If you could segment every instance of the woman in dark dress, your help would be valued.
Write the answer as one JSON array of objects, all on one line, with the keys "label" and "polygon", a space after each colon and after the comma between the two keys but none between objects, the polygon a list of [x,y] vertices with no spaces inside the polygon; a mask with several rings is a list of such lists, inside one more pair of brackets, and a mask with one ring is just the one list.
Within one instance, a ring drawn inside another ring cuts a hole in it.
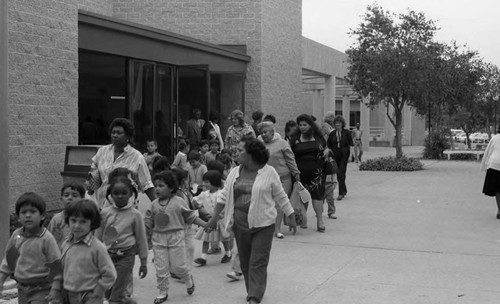
[{"label": "woman in dark dress", "polygon": [[[297,165],[300,172],[301,182],[311,194],[313,208],[316,214],[317,220],[317,230],[324,233],[325,229],[322,217],[323,209],[323,203],[325,192],[325,175],[323,171],[325,166],[325,156],[324,151],[326,147],[326,143],[319,128],[314,122],[311,116],[306,114],[302,114],[296,118],[299,132],[292,137],[291,146],[294,153]],[[307,228],[307,222],[303,222],[302,228]],[[306,211],[308,206],[306,205]]]}]

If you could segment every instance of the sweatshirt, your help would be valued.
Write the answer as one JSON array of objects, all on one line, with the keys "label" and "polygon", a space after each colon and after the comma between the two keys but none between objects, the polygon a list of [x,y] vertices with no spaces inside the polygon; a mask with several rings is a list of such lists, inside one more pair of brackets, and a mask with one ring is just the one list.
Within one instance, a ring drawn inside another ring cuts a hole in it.
[{"label": "sweatshirt", "polygon": [[[188,207],[187,203],[181,198],[176,195],[172,195],[169,199],[163,200],[155,199],[152,203],[150,208],[146,213],[144,221],[148,232],[148,237],[152,232],[161,233],[165,233],[174,232],[180,230],[184,230],[186,224],[191,224],[196,220],[197,216],[195,212]],[[165,219],[165,215],[169,216],[167,223],[163,224],[164,223],[157,220],[161,218]]]}]

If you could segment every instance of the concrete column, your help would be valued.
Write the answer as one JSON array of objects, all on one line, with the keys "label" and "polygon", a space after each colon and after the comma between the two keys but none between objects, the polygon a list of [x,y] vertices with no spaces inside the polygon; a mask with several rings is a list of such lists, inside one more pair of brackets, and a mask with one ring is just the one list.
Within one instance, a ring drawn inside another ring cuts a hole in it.
[{"label": "concrete column", "polygon": [[330,77],[325,77],[325,81],[324,102],[324,113],[331,111],[335,112],[335,101],[336,91],[335,76],[328,76]]},{"label": "concrete column", "polygon": [[369,143],[370,137],[369,139],[370,129],[370,108],[365,104],[369,104],[369,100],[367,98],[363,98],[360,102],[360,129],[363,130],[362,138],[363,148],[366,152],[367,151],[369,147]]},{"label": "concrete column", "polygon": [[317,89],[313,90],[313,109],[312,113],[317,119],[317,123],[321,123],[323,116],[323,110],[324,102],[323,97],[321,93],[321,90]]},{"label": "concrete column", "polygon": [[343,96],[342,105],[342,115],[346,123],[346,129],[349,129],[350,127],[350,101],[349,94],[348,96],[347,94]]},{"label": "concrete column", "polygon": [[10,208],[9,185],[9,145],[8,128],[9,127],[8,102],[8,23],[7,19],[8,15],[8,0],[1,0],[0,3],[0,252],[3,253],[9,237],[9,220]]}]

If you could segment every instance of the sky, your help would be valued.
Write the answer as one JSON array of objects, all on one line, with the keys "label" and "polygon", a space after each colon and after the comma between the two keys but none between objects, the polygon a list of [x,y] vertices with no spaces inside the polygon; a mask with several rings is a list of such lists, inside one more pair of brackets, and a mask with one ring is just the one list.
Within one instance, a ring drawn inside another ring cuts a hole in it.
[{"label": "sky", "polygon": [[[427,18],[434,20],[438,30],[435,37],[437,41],[449,43],[455,41],[461,45],[466,44],[469,49],[477,51],[484,61],[492,63],[500,67],[500,0],[479,0],[473,1],[455,0],[379,0],[376,2],[385,10],[395,13],[406,13],[408,8],[415,11],[424,13]],[[354,42],[354,38],[348,35],[349,31],[358,27],[360,23],[368,5],[374,4],[375,0],[302,0],[303,23],[302,32],[303,36],[341,51],[345,51]]]}]

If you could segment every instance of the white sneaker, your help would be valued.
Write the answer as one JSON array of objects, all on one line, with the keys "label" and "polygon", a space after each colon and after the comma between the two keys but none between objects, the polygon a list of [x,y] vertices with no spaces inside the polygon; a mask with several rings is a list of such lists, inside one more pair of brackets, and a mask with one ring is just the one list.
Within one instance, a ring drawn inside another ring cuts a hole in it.
[{"label": "white sneaker", "polygon": [[227,277],[233,279],[231,280],[235,280],[235,281],[240,279],[242,275],[242,273],[238,273],[238,272],[233,271],[226,274]]}]

